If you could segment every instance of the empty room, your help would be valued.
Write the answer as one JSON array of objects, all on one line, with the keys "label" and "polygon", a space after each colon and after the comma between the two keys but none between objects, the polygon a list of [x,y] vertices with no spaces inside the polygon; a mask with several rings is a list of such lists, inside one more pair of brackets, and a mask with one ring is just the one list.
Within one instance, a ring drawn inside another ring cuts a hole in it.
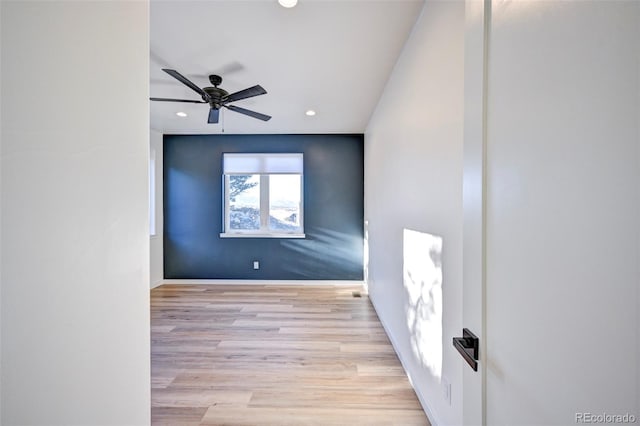
[{"label": "empty room", "polygon": [[635,424],[640,418],[640,1],[466,0],[28,1],[0,0],[0,425],[512,425]]}]

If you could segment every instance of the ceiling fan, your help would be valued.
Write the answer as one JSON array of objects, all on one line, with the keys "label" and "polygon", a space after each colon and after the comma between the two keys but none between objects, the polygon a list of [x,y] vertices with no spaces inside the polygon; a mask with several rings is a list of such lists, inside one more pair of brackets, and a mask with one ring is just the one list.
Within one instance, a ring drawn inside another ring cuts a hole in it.
[{"label": "ceiling fan", "polygon": [[264,121],[270,120],[271,116],[259,113],[251,110],[228,104],[239,100],[265,94],[267,93],[265,89],[258,85],[230,94],[223,89],[218,87],[222,83],[222,78],[217,75],[210,75],[209,79],[213,87],[207,87],[201,88],[196,85],[177,71],[170,69],[161,69],[165,72],[198,93],[201,97],[203,101],[192,100],[150,97],[150,100],[155,101],[181,102],[194,103],[208,103],[210,107],[208,119],[208,123],[219,123],[219,111],[223,107],[235,112],[243,114]]}]

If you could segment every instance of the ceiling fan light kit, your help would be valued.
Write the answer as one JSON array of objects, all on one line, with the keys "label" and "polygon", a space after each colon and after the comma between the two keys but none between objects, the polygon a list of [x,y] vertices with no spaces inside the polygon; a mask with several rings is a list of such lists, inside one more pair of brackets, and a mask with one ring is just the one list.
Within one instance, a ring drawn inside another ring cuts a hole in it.
[{"label": "ceiling fan light kit", "polygon": [[270,120],[271,116],[228,104],[240,100],[260,95],[267,94],[266,90],[259,85],[254,86],[240,91],[229,94],[226,90],[218,87],[222,82],[222,78],[217,75],[209,75],[210,83],[214,86],[201,88],[188,79],[177,71],[170,69],[164,69],[162,70],[193,90],[201,96],[202,101],[180,99],[164,98],[149,98],[153,101],[176,102],[199,103],[203,104],[208,103],[210,107],[208,118],[208,123],[212,124],[219,123],[219,111],[223,107],[238,113],[243,114],[264,121]]}]

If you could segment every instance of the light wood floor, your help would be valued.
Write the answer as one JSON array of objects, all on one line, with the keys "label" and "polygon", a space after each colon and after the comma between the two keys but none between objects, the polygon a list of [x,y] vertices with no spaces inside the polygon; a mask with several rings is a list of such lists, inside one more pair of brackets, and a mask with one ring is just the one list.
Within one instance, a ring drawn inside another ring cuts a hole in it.
[{"label": "light wood floor", "polygon": [[360,288],[315,286],[238,286],[163,285],[151,291],[152,369],[152,424],[157,425],[423,425],[429,424],[385,333],[367,297],[354,298],[351,292]]}]

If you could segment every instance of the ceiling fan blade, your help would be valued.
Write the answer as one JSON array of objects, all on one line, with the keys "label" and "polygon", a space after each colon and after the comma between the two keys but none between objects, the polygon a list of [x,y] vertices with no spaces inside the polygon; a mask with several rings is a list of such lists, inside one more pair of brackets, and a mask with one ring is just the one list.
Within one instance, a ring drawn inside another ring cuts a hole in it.
[{"label": "ceiling fan blade", "polygon": [[223,98],[223,103],[228,103],[243,99],[265,94],[267,93],[266,90],[259,85],[251,87],[231,94]]},{"label": "ceiling fan blade", "polygon": [[271,119],[273,117],[263,114],[243,108],[231,105],[225,105],[225,107],[233,111],[259,119],[263,121],[267,121]]},{"label": "ceiling fan blade", "polygon": [[208,121],[209,124],[214,124],[219,122],[219,109],[211,108],[209,112]]},{"label": "ceiling fan blade", "polygon": [[165,72],[184,84],[199,94],[205,99],[209,99],[209,96],[199,87],[178,72],[174,70],[170,69],[161,69]]},{"label": "ceiling fan blade", "polygon": [[208,103],[204,101],[188,100],[179,99],[163,98],[155,98],[153,97],[149,99],[153,101],[160,101],[175,102],[179,102],[198,103]]}]

